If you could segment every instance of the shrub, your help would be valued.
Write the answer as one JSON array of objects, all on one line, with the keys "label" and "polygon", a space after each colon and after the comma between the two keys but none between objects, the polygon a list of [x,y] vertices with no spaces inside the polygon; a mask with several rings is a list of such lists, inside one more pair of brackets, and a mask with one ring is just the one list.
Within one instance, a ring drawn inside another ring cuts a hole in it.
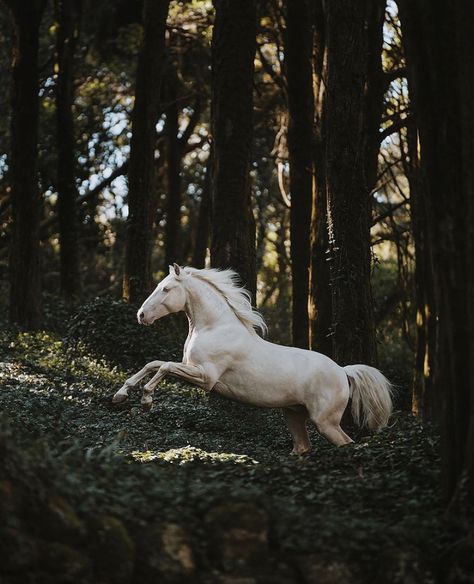
[{"label": "shrub", "polygon": [[181,361],[187,327],[186,318],[183,314],[172,315],[161,320],[152,327],[145,327],[138,324],[136,317],[137,307],[126,303],[108,298],[97,298],[81,307],[71,320],[68,329],[66,341],[68,352],[83,350],[90,354],[93,358],[126,371],[142,367],[147,362],[158,359],[169,361]]}]

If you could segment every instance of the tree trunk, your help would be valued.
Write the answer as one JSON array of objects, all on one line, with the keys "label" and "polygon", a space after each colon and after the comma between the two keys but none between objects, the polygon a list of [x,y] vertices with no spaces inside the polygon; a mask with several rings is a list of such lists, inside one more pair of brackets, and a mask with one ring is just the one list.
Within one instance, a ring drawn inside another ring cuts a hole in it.
[{"label": "tree trunk", "polygon": [[474,46],[471,24],[474,17],[474,6],[468,0],[456,0],[440,10],[427,0],[402,0],[399,4],[405,43],[411,96],[420,136],[421,159],[428,190],[427,205],[428,229],[433,255],[434,276],[438,326],[436,373],[433,383],[435,394],[442,396],[442,464],[444,493],[455,509],[462,501],[474,498],[474,202],[473,137],[474,127],[474,89],[472,85]]},{"label": "tree trunk", "polygon": [[166,213],[165,246],[165,271],[168,266],[181,261],[179,245],[180,241],[181,203],[181,184],[180,173],[181,159],[180,144],[178,139],[179,121],[179,114],[177,102],[176,81],[171,73],[169,77],[167,97],[169,104],[166,110],[166,124],[167,182],[168,187]]},{"label": "tree trunk", "polygon": [[371,3],[367,0],[355,3],[350,0],[334,0],[327,4],[327,79],[325,102],[326,133],[325,137],[327,206],[330,255],[330,274],[332,294],[332,319],[334,358],[342,365],[353,363],[374,363],[376,356],[375,336],[370,276],[371,257],[370,248],[370,219],[369,188],[367,180],[367,151],[366,88],[368,81],[368,61]]},{"label": "tree trunk", "polygon": [[132,134],[130,150],[128,207],[123,294],[124,299],[130,302],[141,302],[149,292],[151,287],[151,262],[153,219],[156,198],[153,191],[153,183],[155,163],[154,157],[156,136],[156,126],[159,109],[160,92],[165,54],[165,28],[169,4],[169,0],[145,0],[143,17],[144,37],[138,60],[135,93],[135,101],[132,117]]},{"label": "tree trunk", "polygon": [[439,420],[439,398],[433,394],[433,381],[435,373],[436,312],[434,298],[433,264],[430,239],[428,235],[427,214],[427,187],[422,172],[418,146],[418,130],[412,122],[407,125],[409,165],[407,175],[410,191],[411,217],[411,224],[415,249],[415,271],[416,335],[415,365],[412,389],[412,412],[417,416],[427,419],[435,418]]},{"label": "tree trunk", "polygon": [[58,149],[57,166],[58,215],[59,223],[60,258],[60,279],[61,291],[66,299],[71,300],[75,297],[80,296],[81,289],[77,226],[77,213],[76,202],[78,195],[75,180],[75,146],[73,113],[72,108],[74,96],[74,54],[78,32],[80,13],[80,4],[72,0],[56,0],[57,35],[56,56],[57,75],[56,96],[57,145]]},{"label": "tree trunk", "polygon": [[367,75],[365,85],[364,126],[365,138],[365,179],[368,198],[376,186],[378,171],[378,159],[380,147],[380,129],[384,104],[384,96],[387,86],[382,64],[383,30],[385,15],[386,0],[372,0],[368,2],[367,14]]},{"label": "tree trunk", "polygon": [[39,190],[37,173],[39,102],[38,60],[39,28],[45,2],[38,0],[27,3],[10,0],[5,3],[13,15],[14,33],[11,132],[11,151],[9,161],[9,173],[12,196],[12,237],[10,249],[10,320],[26,329],[35,329],[40,326],[41,314],[41,299],[39,225],[42,204]]},{"label": "tree trunk", "polygon": [[300,2],[289,2],[287,6],[285,56],[287,76],[289,121],[288,128],[288,144],[290,171],[289,181],[291,198],[290,221],[290,231],[292,274],[292,322],[293,344],[298,347],[308,348],[309,340],[308,299],[309,285],[311,208],[313,196],[313,139],[314,105],[312,66],[313,36],[310,4],[309,0]]},{"label": "tree trunk", "polygon": [[325,15],[323,9],[322,0],[315,3],[314,36],[315,129],[313,153],[314,161],[314,182],[310,236],[310,265],[309,288],[309,322],[310,348],[332,357],[331,318],[331,296],[328,254],[327,207],[325,176],[325,123],[324,104],[325,86],[323,81],[325,77],[326,34]]},{"label": "tree trunk", "polygon": [[214,154],[212,197],[212,226],[211,263],[213,267],[232,268],[240,275],[242,282],[255,298],[256,289],[255,224],[252,211],[249,173],[251,160],[254,60],[256,45],[256,5],[254,0],[239,3],[234,0],[215,0],[216,12],[212,43],[212,127]]},{"label": "tree trunk", "polygon": [[197,225],[194,245],[193,262],[193,266],[200,269],[205,267],[206,256],[209,243],[209,235],[211,215],[211,187],[212,165],[212,145],[211,150],[207,163],[204,185],[199,208]]}]

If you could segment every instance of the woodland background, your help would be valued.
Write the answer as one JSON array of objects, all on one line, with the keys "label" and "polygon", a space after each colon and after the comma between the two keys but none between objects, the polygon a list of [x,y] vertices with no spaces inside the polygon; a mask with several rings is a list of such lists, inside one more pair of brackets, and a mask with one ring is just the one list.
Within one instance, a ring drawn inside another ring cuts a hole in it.
[{"label": "woodland background", "polygon": [[[303,581],[353,582],[383,576],[385,581],[472,581],[474,539],[469,521],[474,485],[474,245],[473,196],[474,42],[470,28],[474,7],[466,0],[448,4],[419,0],[207,1],[3,0],[0,6],[0,108],[0,250],[2,331],[2,451],[7,461],[2,481],[4,528],[0,535],[11,556],[1,569],[11,581],[114,581],[232,581],[233,576],[253,578],[252,582]],[[156,357],[179,360],[186,327],[181,318],[170,318],[143,332],[133,313],[174,261],[182,265],[235,268],[268,322],[270,340],[320,351],[342,364],[362,362],[378,366],[397,385],[395,426],[376,438],[359,435],[359,446],[342,454],[319,442],[306,463],[287,462],[285,434],[277,415],[210,399],[180,383],[165,383],[158,412],[141,418],[134,402],[113,410],[109,398],[126,374]],[[120,487],[136,494],[153,481],[152,493],[126,499]],[[337,542],[342,524],[352,543]],[[113,549],[105,562],[95,550]],[[148,550],[143,528],[156,545]],[[123,475],[115,486],[112,477],[119,470]]]}]

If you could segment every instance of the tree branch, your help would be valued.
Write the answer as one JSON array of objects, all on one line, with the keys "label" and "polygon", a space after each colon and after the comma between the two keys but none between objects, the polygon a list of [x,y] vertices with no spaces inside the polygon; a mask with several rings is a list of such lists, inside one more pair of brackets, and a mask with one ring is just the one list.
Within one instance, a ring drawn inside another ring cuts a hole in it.
[{"label": "tree branch", "polygon": [[387,137],[393,134],[403,128],[405,128],[410,121],[410,116],[407,116],[391,123],[388,127],[382,130],[378,135],[381,142]]},{"label": "tree branch", "polygon": [[393,215],[394,211],[408,204],[409,202],[408,200],[404,200],[399,203],[391,206],[386,211],[382,213],[378,216],[372,219],[371,227],[372,226],[373,227],[374,226],[381,221],[388,217]]}]

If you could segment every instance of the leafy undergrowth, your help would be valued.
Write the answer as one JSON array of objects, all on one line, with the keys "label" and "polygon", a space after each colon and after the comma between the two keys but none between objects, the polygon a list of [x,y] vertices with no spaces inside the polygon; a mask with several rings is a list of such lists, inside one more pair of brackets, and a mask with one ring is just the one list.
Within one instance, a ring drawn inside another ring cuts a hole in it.
[{"label": "leafy undergrowth", "polygon": [[73,355],[53,333],[23,334],[7,329],[0,340],[0,409],[5,413],[0,438],[0,451],[5,463],[0,475],[0,547],[9,558],[0,563],[0,580],[8,582],[192,582],[253,583],[446,582],[472,582],[473,540],[469,516],[455,520],[446,516],[438,494],[439,472],[438,437],[434,428],[424,426],[407,414],[396,413],[391,427],[374,436],[361,436],[356,444],[338,450],[311,430],[313,453],[300,458],[289,457],[291,443],[279,412],[252,408],[229,402],[179,382],[165,382],[159,387],[151,413],[141,413],[139,388],[123,406],[113,407],[109,399],[127,376],[75,346]]}]

